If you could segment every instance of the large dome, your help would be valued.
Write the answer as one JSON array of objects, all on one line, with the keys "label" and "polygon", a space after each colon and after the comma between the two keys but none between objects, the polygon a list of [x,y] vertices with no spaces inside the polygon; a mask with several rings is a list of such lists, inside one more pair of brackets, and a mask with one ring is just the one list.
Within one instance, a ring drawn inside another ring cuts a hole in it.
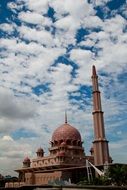
[{"label": "large dome", "polygon": [[80,141],[81,143],[81,136],[78,130],[67,123],[66,123],[62,125],[55,130],[52,136],[52,142],[57,141],[65,141],[69,140],[73,141],[77,140],[75,141]]}]

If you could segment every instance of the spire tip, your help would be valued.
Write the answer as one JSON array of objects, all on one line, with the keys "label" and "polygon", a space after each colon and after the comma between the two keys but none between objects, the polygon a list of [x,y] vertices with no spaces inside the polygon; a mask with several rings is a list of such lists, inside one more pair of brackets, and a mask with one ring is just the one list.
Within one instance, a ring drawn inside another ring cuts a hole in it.
[{"label": "spire tip", "polygon": [[98,75],[96,73],[96,68],[94,64],[92,67],[92,75],[94,76]]},{"label": "spire tip", "polygon": [[65,110],[65,124],[67,124],[67,112]]}]

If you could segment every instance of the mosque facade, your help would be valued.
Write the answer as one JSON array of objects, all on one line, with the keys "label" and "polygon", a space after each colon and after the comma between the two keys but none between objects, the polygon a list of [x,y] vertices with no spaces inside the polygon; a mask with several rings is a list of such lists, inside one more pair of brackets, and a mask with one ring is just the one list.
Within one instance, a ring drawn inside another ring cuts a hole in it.
[{"label": "mosque facade", "polygon": [[80,133],[77,129],[69,124],[67,120],[67,116],[65,113],[65,123],[60,126],[56,129],[52,135],[49,151],[49,155],[47,156],[44,155],[44,150],[40,147],[36,152],[37,157],[31,160],[27,157],[23,160],[23,167],[15,171],[19,173],[19,178],[20,184],[31,185],[45,185],[56,180],[70,181],[73,183],[78,182],[79,178],[83,175],[85,175],[86,167],[86,160],[89,160],[93,164],[98,167],[99,166],[103,166],[106,164],[111,164],[112,160],[109,154],[108,142],[105,135],[104,121],[102,108],[101,103],[101,97],[98,84],[98,78],[95,67],[93,65],[92,70],[93,104],[93,120],[94,136],[93,145],[91,149],[90,148],[91,155],[86,155],[84,149],[82,145],[83,144]]}]

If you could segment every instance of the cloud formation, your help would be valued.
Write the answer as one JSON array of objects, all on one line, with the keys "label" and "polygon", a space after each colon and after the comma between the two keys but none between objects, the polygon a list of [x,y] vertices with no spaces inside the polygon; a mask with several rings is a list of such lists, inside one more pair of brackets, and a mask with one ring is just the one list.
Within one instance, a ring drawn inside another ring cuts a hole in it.
[{"label": "cloud formation", "polygon": [[127,58],[126,53],[127,49],[126,16],[126,3],[122,3],[118,5],[113,4],[111,9],[111,3],[115,1],[103,0],[74,0],[65,0],[61,1],[57,0],[26,0],[20,0],[7,3],[6,6],[2,5],[7,13],[0,24],[0,58],[0,118],[0,144],[2,173],[6,175],[21,164],[24,156],[34,157],[37,148],[43,146],[46,153],[49,146],[48,142],[50,141],[52,132],[60,125],[64,122],[64,111],[67,110],[69,123],[76,127],[81,132],[86,152],[88,153],[93,139],[92,116],[91,79],[91,67],[94,63],[98,69],[100,87],[102,95],[103,108],[105,112],[105,123],[107,138],[110,140],[111,154],[114,160],[123,162],[127,162],[126,157],[119,158],[118,152],[122,152],[126,145],[125,135],[127,132],[124,126],[126,126],[126,94],[127,80],[126,76],[127,72]]}]

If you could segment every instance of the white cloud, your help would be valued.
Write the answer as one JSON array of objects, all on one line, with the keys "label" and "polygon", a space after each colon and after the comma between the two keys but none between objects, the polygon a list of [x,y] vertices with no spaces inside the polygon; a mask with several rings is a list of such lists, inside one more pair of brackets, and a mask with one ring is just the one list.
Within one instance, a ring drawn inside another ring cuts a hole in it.
[{"label": "white cloud", "polygon": [[45,17],[38,13],[28,11],[26,12],[20,12],[18,16],[19,19],[27,23],[32,24],[37,24],[42,25],[45,26],[43,25],[51,26],[52,23],[50,19]]},{"label": "white cloud", "polygon": [[79,67],[78,71],[77,72],[77,76],[75,82],[79,84],[90,84],[90,77],[91,65],[93,62],[93,60],[92,60],[94,56],[94,54],[92,54],[92,52],[88,50],[77,49],[73,49],[70,54],[70,58],[75,62],[76,62]]},{"label": "white cloud", "polygon": [[0,30],[7,32],[9,34],[13,33],[14,31],[15,24],[14,26],[14,24],[2,23],[4,24],[0,24]]},{"label": "white cloud", "polygon": [[[35,123],[33,123],[33,119],[34,120],[37,113],[37,107],[38,105],[33,102],[29,101],[31,100],[26,97],[22,98],[15,97],[11,90],[7,90],[4,88],[0,88],[0,96],[1,100],[0,107],[0,123],[1,129],[0,127],[1,136],[3,133],[5,137],[7,137],[12,133],[17,130],[24,129],[29,130],[34,132],[32,133],[36,133],[37,130],[35,128]],[[32,126],[29,126],[30,125]]]},{"label": "white cloud", "polygon": [[110,34],[111,36],[112,34],[117,36],[123,33],[123,30],[126,26],[126,21],[122,16],[118,15],[115,16],[115,17],[108,19],[104,22],[104,31]]},{"label": "white cloud", "polygon": [[73,17],[69,16],[67,16],[55,22],[55,25],[56,27],[65,31],[71,30],[75,30],[76,27],[77,29],[79,27],[79,23],[78,26],[78,27],[76,25],[74,22],[74,21]]},{"label": "white cloud", "polygon": [[39,43],[43,45],[50,46],[50,47],[54,45],[53,42],[53,38],[50,32],[49,32],[45,30],[40,31],[35,29],[30,28],[25,26],[23,26],[19,28],[20,36],[20,37],[26,39],[24,40],[34,41]]},{"label": "white cloud", "polygon": [[88,16],[84,18],[82,26],[85,28],[92,28],[90,29],[95,28],[102,28],[103,24],[103,21],[97,16],[93,15],[89,16],[88,14]]},{"label": "white cloud", "polygon": [[14,141],[11,136],[3,136],[0,140],[0,151],[1,149],[0,157],[0,161],[1,173],[4,175],[15,175],[17,174],[13,171],[18,167],[22,167],[22,162],[25,156],[31,156],[32,154],[30,145],[28,143],[24,143],[19,141],[19,142]]},{"label": "white cloud", "polygon": [[109,0],[91,0],[91,2],[92,2],[94,6],[103,6],[107,3],[111,1]]},{"label": "white cloud", "polygon": [[84,18],[87,15],[94,14],[94,11],[91,5],[86,2],[88,1],[80,0],[75,0],[75,3],[73,3],[73,0],[64,0],[62,1],[56,0],[52,1],[50,1],[50,6],[53,7],[56,12],[57,19],[58,17],[59,19],[62,15],[66,14],[70,14],[74,18],[79,20]]},{"label": "white cloud", "polygon": [[126,152],[125,150],[127,145],[127,140],[125,139],[121,139],[123,140],[120,140],[116,142],[110,142],[110,151],[113,156],[112,159],[115,160],[116,163],[127,163]]},{"label": "white cloud", "polygon": [[19,4],[14,2],[11,2],[7,3],[7,6],[12,12],[17,13],[17,9],[18,10],[22,9],[22,6],[19,2]]},{"label": "white cloud", "polygon": [[12,137],[8,136],[3,136],[2,140],[7,141],[13,141]]},{"label": "white cloud", "polygon": [[[94,32],[88,35],[87,40],[93,41],[96,43],[94,47],[100,49],[98,55],[98,56],[95,61],[95,63],[99,69],[100,68],[105,67],[104,69],[108,71],[106,72],[112,72],[116,74],[117,75],[123,71],[126,67],[126,50],[127,46],[126,43],[127,37],[125,33],[124,34],[124,29],[126,25],[126,22],[124,18],[118,15],[113,18],[104,20],[103,25],[102,24],[103,31],[97,32],[99,33]],[[115,65],[115,69],[114,71],[114,67]]]},{"label": "white cloud", "polygon": [[79,45],[82,46],[90,47],[95,45],[95,42],[94,41],[90,39],[86,39],[85,41],[81,41]]},{"label": "white cloud", "polygon": [[50,0],[39,0],[35,2],[34,0],[26,0],[28,1],[24,1],[27,8],[31,10],[39,13],[43,13],[43,14],[47,12],[48,6],[48,1]]},{"label": "white cloud", "polygon": [[[28,119],[29,117],[33,117],[34,111],[35,109],[34,104],[32,107],[32,103],[31,103],[26,100],[23,101],[23,99],[19,100],[21,99],[15,97],[11,91],[7,90],[3,89],[5,88],[0,88],[0,97],[1,101],[0,106],[0,116],[3,117],[1,116],[14,119],[23,119],[21,118],[26,119],[24,118]],[[10,100],[11,98],[11,102]]]}]

